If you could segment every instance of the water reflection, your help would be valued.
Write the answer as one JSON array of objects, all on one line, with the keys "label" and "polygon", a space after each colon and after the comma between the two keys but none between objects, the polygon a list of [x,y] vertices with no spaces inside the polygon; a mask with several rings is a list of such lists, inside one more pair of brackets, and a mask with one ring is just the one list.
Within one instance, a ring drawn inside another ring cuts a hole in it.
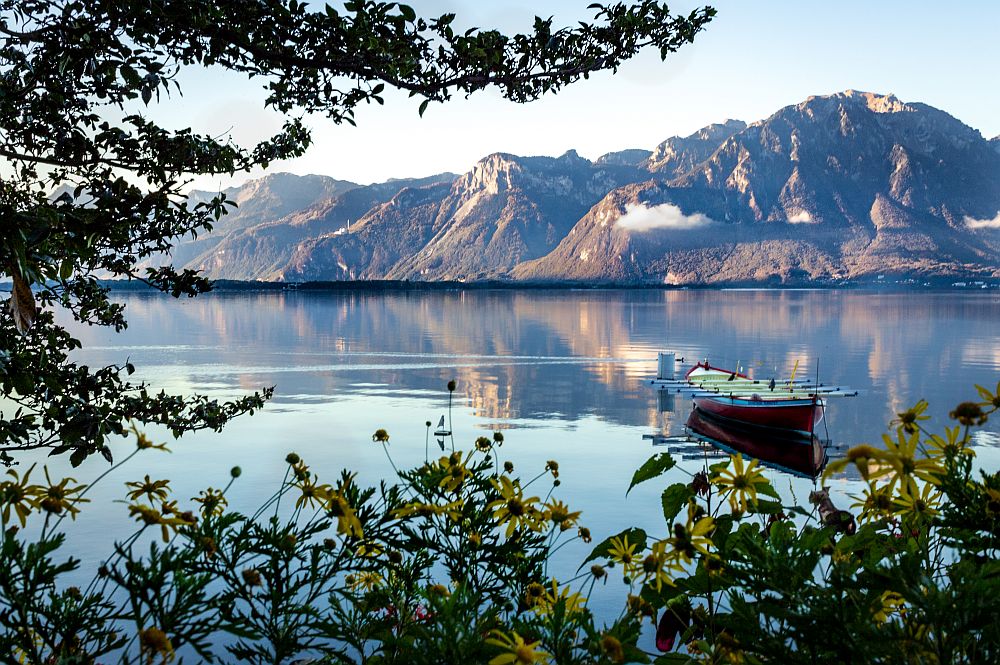
[{"label": "water reflection", "polygon": [[[642,483],[625,497],[633,473],[653,451],[643,436],[683,433],[691,401],[678,399],[668,411],[645,381],[654,375],[657,350],[672,350],[692,362],[708,357],[722,365],[743,364],[755,372],[787,374],[797,359],[802,373],[813,374],[818,359],[822,380],[862,390],[862,396],[830,403],[822,436],[842,445],[876,440],[896,412],[925,397],[940,424],[957,402],[976,396],[972,384],[995,385],[1000,375],[1000,360],[995,352],[1000,296],[979,293],[913,294],[788,291],[474,291],[458,292],[362,294],[354,293],[212,294],[189,301],[149,295],[123,295],[131,327],[122,335],[95,328],[71,326],[84,345],[76,359],[91,366],[131,361],[154,388],[180,392],[200,391],[223,398],[275,384],[275,400],[254,417],[238,419],[219,434],[204,431],[170,444],[174,454],[151,456],[111,474],[88,497],[102,507],[122,498],[124,483],[147,473],[169,479],[181,500],[227,480],[230,466],[241,464],[244,473],[231,490],[231,507],[252,512],[281,482],[285,454],[294,449],[324,478],[334,478],[343,467],[358,471],[361,484],[393,478],[394,469],[370,437],[377,427],[391,432],[393,461],[401,469],[423,463],[425,420],[435,423],[448,408],[447,381],[457,379],[452,412],[456,446],[467,450],[484,429],[510,428],[502,452],[527,479],[542,471],[550,458],[560,461],[561,494],[599,538],[621,530],[627,524],[658,533],[664,530],[658,482]],[[81,515],[73,547],[86,566],[96,566],[112,540],[127,537],[133,526],[123,512],[119,522],[94,509]],[[100,457],[71,470],[65,457],[47,458],[41,452],[23,461],[54,464],[53,474],[71,475],[86,483],[108,468]],[[977,462],[991,469],[1000,464],[1000,418],[977,437]],[[813,481],[768,470],[785,496],[807,496]],[[682,455],[671,483],[703,468],[705,451],[695,448]],[[588,553],[568,546],[557,557],[572,571]],[[858,493],[856,481],[844,475],[831,481],[833,494]],[[113,442],[116,460],[127,455],[134,443]]]},{"label": "water reflection", "polygon": [[233,393],[276,384],[276,403],[322,398],[340,400],[362,397],[368,383],[410,393],[438,392],[448,379],[459,379],[459,394],[483,426],[516,426],[519,420],[545,418],[558,428],[592,415],[611,423],[678,431],[685,422],[656,408],[655,395],[641,383],[655,372],[655,351],[668,348],[692,360],[708,357],[720,363],[741,363],[753,372],[785,374],[798,359],[802,373],[819,371],[823,381],[847,384],[862,391],[866,398],[833,405],[827,414],[834,437],[848,443],[874,438],[895,413],[924,397],[939,417],[971,393],[972,383],[995,384],[1000,371],[1000,336],[996,335],[1000,297],[991,294],[879,293],[804,291],[469,291],[457,292],[366,294],[214,294],[188,302],[143,295],[124,296],[131,325],[125,336],[89,328],[75,331],[84,339],[86,363],[119,362],[128,355],[150,381],[178,389]]}]

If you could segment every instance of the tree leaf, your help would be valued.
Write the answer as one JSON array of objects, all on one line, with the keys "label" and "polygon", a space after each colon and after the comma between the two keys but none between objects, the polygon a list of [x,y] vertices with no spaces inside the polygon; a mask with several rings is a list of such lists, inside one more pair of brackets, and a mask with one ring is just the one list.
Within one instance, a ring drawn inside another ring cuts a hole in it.
[{"label": "tree leaf", "polygon": [[70,458],[70,462],[73,468],[77,467],[86,459],[87,455],[87,450],[84,448],[77,448],[71,453]]},{"label": "tree leaf", "polygon": [[626,494],[630,492],[633,487],[640,483],[658,476],[673,467],[676,463],[674,459],[667,453],[659,453],[649,458],[634,474],[631,482]]},{"label": "tree leaf", "polygon": [[661,500],[664,517],[668,525],[670,525],[683,506],[687,504],[693,493],[687,484],[679,483],[675,483],[666,488],[661,495]]},{"label": "tree leaf", "polygon": [[13,273],[13,288],[9,302],[9,306],[14,322],[15,327],[21,335],[26,334],[33,323],[37,314],[37,310],[33,294],[29,285],[17,272]]}]

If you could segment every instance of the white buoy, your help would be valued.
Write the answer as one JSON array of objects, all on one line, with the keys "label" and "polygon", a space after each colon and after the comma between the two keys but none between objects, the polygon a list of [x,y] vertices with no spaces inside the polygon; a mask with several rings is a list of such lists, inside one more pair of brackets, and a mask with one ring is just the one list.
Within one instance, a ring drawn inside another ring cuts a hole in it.
[{"label": "white buoy", "polygon": [[670,380],[675,378],[675,370],[676,354],[672,352],[658,352],[657,380]]}]

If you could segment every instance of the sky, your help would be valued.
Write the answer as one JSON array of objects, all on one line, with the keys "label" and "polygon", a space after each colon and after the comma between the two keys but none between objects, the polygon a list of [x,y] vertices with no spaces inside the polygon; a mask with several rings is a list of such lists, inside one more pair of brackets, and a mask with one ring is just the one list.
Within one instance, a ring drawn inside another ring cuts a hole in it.
[{"label": "sky", "polygon": [[[386,106],[362,106],[357,111],[358,126],[336,125],[320,116],[306,116],[316,141],[304,157],[271,165],[270,171],[323,174],[364,184],[395,178],[468,171],[480,158],[494,152],[557,156],[572,148],[589,159],[624,148],[651,148],[672,135],[687,135],[708,124],[734,117],[751,123],[808,97],[851,89],[894,94],[903,101],[924,102],[948,112],[989,137],[1000,135],[1000,38],[1000,2],[981,0],[960,3],[841,0],[837,2],[718,0],[718,16],[694,42],[661,62],[656,51],[643,52],[614,74],[602,73],[529,104],[513,104],[492,91],[429,106],[422,119],[417,114],[418,101],[400,93],[386,95]],[[212,68],[187,71],[181,80],[185,94],[149,108],[150,116],[166,125],[231,136],[236,141],[249,145],[281,127],[281,115],[263,108],[264,95],[258,82]],[[591,0],[557,0],[540,4],[460,0],[411,0],[410,5],[424,17],[454,11],[458,27],[498,28],[509,33],[529,31],[535,14],[552,15],[556,26],[592,18]],[[196,180],[194,187],[212,190],[244,181],[258,174]],[[670,7],[684,13],[700,5],[686,0]]]}]

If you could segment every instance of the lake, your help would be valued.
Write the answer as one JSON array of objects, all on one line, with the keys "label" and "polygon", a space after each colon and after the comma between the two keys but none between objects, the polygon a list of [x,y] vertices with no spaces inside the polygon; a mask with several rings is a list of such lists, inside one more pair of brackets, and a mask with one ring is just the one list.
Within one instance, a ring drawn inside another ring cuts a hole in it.
[{"label": "lake", "polygon": [[[599,539],[632,524],[664,532],[659,496],[663,487],[702,467],[704,452],[692,446],[667,481],[649,482],[624,496],[634,470],[657,449],[644,435],[681,433],[690,406],[678,399],[673,412],[660,411],[655,391],[643,383],[655,375],[657,351],[670,349],[690,362],[706,358],[724,368],[742,364],[759,376],[787,376],[799,360],[799,376],[814,376],[818,362],[820,380],[859,389],[859,397],[832,400],[826,418],[830,440],[839,447],[878,439],[893,415],[925,397],[939,432],[956,402],[976,398],[974,383],[995,387],[1000,375],[1000,292],[990,291],[888,293],[845,291],[474,290],[470,291],[367,293],[215,293],[183,300],[148,294],[115,294],[126,304],[130,327],[124,334],[73,325],[84,345],[78,360],[93,366],[130,361],[153,387],[229,397],[274,384],[276,397],[261,413],[237,420],[222,433],[198,433],[170,443],[173,454],[147,452],[94,488],[94,505],[83,512],[72,545],[88,569],[131,529],[123,505],[108,509],[111,500],[124,498],[124,481],[143,477],[169,478],[179,499],[195,496],[201,488],[226,484],[230,467],[238,463],[244,472],[229,494],[234,508],[256,507],[281,482],[286,452],[296,451],[328,482],[344,467],[357,470],[362,483],[392,477],[392,466],[370,436],[379,427],[390,431],[393,460],[401,467],[421,464],[425,454],[425,424],[448,412],[447,381],[457,380],[451,413],[457,446],[467,450],[477,437],[500,428],[507,439],[499,453],[528,478],[541,471],[548,459],[559,460],[562,484],[558,491]],[[1000,462],[1000,417],[976,438],[979,465],[995,469]],[[804,501],[813,481],[768,470],[778,491]],[[70,473],[66,459],[48,460],[55,469],[87,482],[107,467],[97,456]],[[832,482],[834,501],[847,508],[846,493],[860,490],[859,482],[844,474]],[[589,547],[559,553],[567,569],[574,569]],[[130,441],[113,445],[117,458],[134,447]]]}]

